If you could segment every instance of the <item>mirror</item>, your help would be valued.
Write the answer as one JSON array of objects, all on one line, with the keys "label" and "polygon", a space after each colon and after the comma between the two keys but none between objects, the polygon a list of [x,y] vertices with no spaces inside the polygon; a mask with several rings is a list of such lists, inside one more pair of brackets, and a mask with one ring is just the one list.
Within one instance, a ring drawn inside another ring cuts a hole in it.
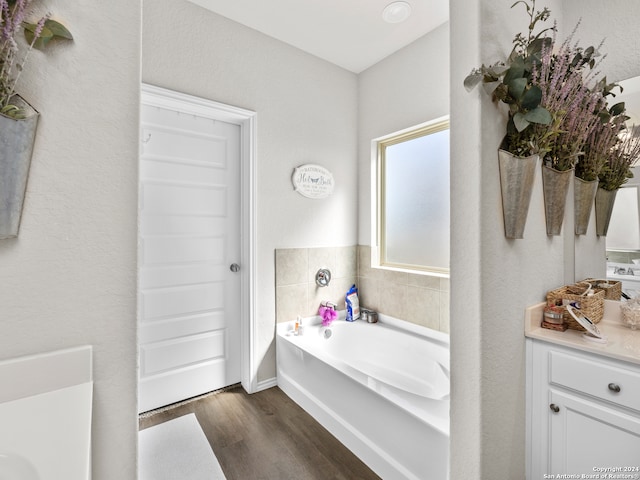
[{"label": "mirror", "polygon": [[[619,190],[617,194],[606,239],[606,248],[607,260],[610,262],[616,262],[631,263],[635,259],[640,259],[640,228],[639,205],[639,195],[640,191],[636,172],[633,179],[630,179],[629,183]],[[631,182],[635,180],[633,184]]]},{"label": "mirror", "polygon": [[[616,198],[606,239],[606,274],[607,278],[622,282],[622,292],[631,298],[640,294],[640,166],[635,166],[634,171],[634,177],[617,192]],[[636,93],[636,97],[640,97],[640,93]]]},{"label": "mirror", "polygon": [[[634,259],[640,259],[640,218],[639,214],[640,174],[640,167],[636,166],[634,170],[634,175],[617,193],[611,220],[605,241],[606,247],[607,275],[613,274],[617,263],[619,272],[622,265],[632,265]],[[616,97],[616,101],[624,101],[627,113],[630,118],[627,123],[628,126],[640,126],[640,76],[619,82],[623,89],[622,93]],[[630,273],[629,267],[626,267],[626,272]]]},{"label": "mirror", "polygon": [[[633,281],[640,282],[640,233],[640,166],[635,166],[634,175],[617,193],[614,208],[606,237],[596,237],[595,232],[595,218],[593,213],[590,223],[588,235],[575,237],[575,281],[588,277],[607,277],[623,281],[623,292],[627,283]],[[640,76],[618,82],[623,88],[622,93],[618,94],[610,103],[625,102],[625,106],[630,119],[626,124],[640,126]],[[637,267],[633,267],[634,259],[638,263]],[[621,273],[623,267],[625,274]]]},{"label": "mirror", "polygon": [[[635,166],[634,171],[634,176],[618,191],[606,240],[606,249],[608,262],[631,264],[633,259],[640,258],[640,219],[639,215],[640,175],[640,166]],[[627,125],[640,126],[640,77],[635,77],[619,83],[623,87],[623,91],[616,100],[624,101],[629,118]]]}]

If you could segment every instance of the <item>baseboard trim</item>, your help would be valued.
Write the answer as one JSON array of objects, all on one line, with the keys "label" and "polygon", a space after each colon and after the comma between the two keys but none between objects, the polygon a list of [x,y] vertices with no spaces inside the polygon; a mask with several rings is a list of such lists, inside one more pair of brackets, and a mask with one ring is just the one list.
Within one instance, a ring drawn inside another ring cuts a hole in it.
[{"label": "baseboard trim", "polygon": [[256,383],[256,388],[255,392],[258,392],[270,388],[274,387],[278,385],[276,377],[272,377],[272,378],[260,381]]}]

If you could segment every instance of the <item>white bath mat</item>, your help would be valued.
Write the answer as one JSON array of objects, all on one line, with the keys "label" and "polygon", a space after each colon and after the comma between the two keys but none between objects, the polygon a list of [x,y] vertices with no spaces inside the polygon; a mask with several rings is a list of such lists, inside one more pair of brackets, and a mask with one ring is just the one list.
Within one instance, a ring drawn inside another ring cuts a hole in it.
[{"label": "white bath mat", "polygon": [[225,476],[194,414],[194,413],[139,431],[139,480],[224,480]]}]

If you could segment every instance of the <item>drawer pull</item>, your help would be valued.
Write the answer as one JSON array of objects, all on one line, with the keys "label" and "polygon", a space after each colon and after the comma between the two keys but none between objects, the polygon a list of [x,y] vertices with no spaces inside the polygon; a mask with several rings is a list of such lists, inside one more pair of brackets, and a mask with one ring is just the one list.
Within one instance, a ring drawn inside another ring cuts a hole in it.
[{"label": "drawer pull", "polygon": [[620,386],[614,383],[609,383],[608,386],[609,390],[613,391],[614,392],[619,393],[621,390]]},{"label": "drawer pull", "polygon": [[552,403],[549,406],[552,411],[556,413],[558,413],[560,409],[556,404]]}]

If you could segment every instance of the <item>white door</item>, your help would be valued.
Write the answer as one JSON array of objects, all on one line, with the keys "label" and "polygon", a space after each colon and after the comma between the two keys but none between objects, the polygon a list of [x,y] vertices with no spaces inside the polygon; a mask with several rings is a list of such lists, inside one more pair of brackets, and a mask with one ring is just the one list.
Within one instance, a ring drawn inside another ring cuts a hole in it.
[{"label": "white door", "polygon": [[217,389],[240,381],[240,274],[235,270],[240,258],[240,126],[202,115],[181,111],[179,103],[172,102],[170,107],[146,104],[144,94],[141,110],[141,138],[139,212],[139,411],[143,412]]}]

